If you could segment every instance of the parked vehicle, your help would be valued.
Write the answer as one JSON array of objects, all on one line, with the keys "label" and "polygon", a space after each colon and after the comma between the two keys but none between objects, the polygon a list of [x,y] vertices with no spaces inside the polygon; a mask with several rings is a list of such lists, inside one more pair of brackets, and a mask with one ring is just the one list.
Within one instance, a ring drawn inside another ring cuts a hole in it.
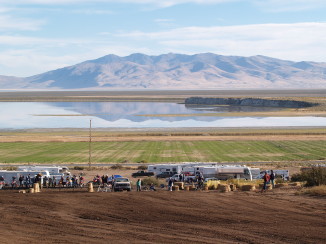
[{"label": "parked vehicle", "polygon": [[120,177],[122,178],[118,178],[114,179],[112,187],[113,191],[122,191],[124,190],[131,191],[131,183],[128,178],[126,178]]},{"label": "parked vehicle", "polygon": [[154,176],[154,172],[143,171],[143,170],[141,171],[137,171],[139,172],[132,173],[132,177],[134,177],[134,178],[136,177],[149,176],[147,177]]},{"label": "parked vehicle", "polygon": [[69,169],[67,166],[40,166],[34,165],[32,166],[19,166],[18,169],[20,171],[48,171],[51,175],[55,175],[64,173],[69,175],[70,174]]},{"label": "parked vehicle", "polygon": [[191,175],[188,173],[184,173],[186,174],[174,174],[171,178],[173,179],[171,180],[178,181],[187,181],[192,180],[193,182],[196,178],[196,176],[195,175]]},{"label": "parked vehicle", "polygon": [[40,172],[34,171],[13,171],[1,170],[0,173],[0,177],[2,178],[5,185],[9,185],[13,183],[13,179],[15,179],[16,183],[15,183],[17,186],[20,175],[21,176],[25,176],[24,177],[25,180],[27,176],[34,177],[38,174],[40,174],[42,175],[41,180],[42,185],[43,183],[43,179],[46,175],[49,179],[50,175],[48,171],[38,171]]},{"label": "parked vehicle", "polygon": [[170,175],[171,177],[174,173],[175,174],[181,173],[182,169],[181,165],[175,164],[159,164],[155,165],[149,165],[148,168],[148,172],[152,172],[156,175],[167,172],[171,172]]},{"label": "parked vehicle", "polygon": [[171,177],[176,173],[174,172],[163,172],[161,173],[156,175],[156,178],[166,178]]},{"label": "parked vehicle", "polygon": [[[289,170],[273,170],[274,174],[275,174],[275,178],[282,178],[284,180],[289,180],[290,177]],[[261,171],[260,174],[260,180],[264,175],[266,171],[269,174],[272,172],[269,170],[265,170],[265,171]]]}]

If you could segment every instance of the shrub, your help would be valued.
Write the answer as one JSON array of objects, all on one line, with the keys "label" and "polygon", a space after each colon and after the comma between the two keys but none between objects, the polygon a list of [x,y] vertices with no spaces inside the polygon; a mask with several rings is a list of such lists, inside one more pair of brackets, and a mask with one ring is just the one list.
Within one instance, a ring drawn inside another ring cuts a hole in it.
[{"label": "shrub", "polygon": [[141,165],[136,168],[139,170],[147,170],[147,166],[143,165]]},{"label": "shrub", "polygon": [[86,168],[82,166],[74,166],[74,168],[72,169],[77,170],[84,170]]},{"label": "shrub", "polygon": [[110,168],[114,170],[122,170],[124,167],[118,164],[114,165],[113,164]]},{"label": "shrub", "polygon": [[155,178],[156,177],[150,177],[142,179],[142,185],[151,185],[152,183],[156,186],[159,186],[161,184],[160,180]]},{"label": "shrub", "polygon": [[142,164],[148,163],[147,160],[142,160],[136,163],[144,163]]},{"label": "shrub", "polygon": [[303,182],[304,181],[306,182],[306,186],[315,186],[326,185],[326,167],[323,167],[319,166],[317,167],[312,167],[311,169],[304,172],[298,174],[294,174],[291,178],[291,181],[299,181]]},{"label": "shrub", "polygon": [[7,166],[2,168],[3,170],[12,171],[17,171],[18,169],[18,167],[16,166]]},{"label": "shrub", "polygon": [[275,181],[276,184],[286,183],[288,181],[286,181],[282,178],[276,178]]}]

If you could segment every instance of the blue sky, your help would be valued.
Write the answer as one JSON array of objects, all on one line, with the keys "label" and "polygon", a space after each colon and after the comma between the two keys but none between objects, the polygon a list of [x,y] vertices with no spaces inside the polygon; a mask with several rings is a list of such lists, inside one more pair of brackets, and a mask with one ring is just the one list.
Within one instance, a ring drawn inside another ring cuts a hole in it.
[{"label": "blue sky", "polygon": [[326,0],[159,0],[20,0],[0,0],[0,75],[20,76],[24,77],[75,64],[109,54],[124,56],[134,53],[142,53],[150,55],[157,55],[171,52],[189,54],[208,52],[224,55],[248,56],[263,55],[283,59],[297,61],[311,61],[326,62]]}]

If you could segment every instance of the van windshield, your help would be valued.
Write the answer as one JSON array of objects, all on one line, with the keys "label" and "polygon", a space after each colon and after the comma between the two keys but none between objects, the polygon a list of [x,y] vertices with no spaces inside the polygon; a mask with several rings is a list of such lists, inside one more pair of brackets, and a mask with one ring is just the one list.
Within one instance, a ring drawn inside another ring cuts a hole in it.
[{"label": "van windshield", "polygon": [[117,182],[128,182],[130,181],[126,178],[118,178],[114,180]]}]

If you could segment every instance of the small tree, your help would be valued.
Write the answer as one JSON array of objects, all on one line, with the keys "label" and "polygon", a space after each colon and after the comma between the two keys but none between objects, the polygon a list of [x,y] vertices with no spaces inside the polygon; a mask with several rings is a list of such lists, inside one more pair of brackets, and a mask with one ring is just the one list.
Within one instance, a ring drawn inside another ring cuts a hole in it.
[{"label": "small tree", "polygon": [[304,172],[297,174],[292,175],[291,180],[292,181],[304,181],[306,182],[306,186],[315,186],[326,185],[326,167],[316,166],[318,167],[313,167],[310,169]]}]

